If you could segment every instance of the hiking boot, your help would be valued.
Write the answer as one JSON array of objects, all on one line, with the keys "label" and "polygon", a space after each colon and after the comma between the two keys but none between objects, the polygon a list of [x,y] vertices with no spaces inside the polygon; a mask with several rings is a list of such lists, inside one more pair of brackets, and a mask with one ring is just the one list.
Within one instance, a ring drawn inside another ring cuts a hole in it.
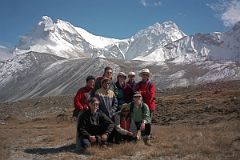
[{"label": "hiking boot", "polygon": [[90,150],[89,148],[81,148],[78,152],[79,154],[88,155],[92,155],[93,154]]},{"label": "hiking boot", "polygon": [[104,144],[100,146],[102,147],[101,148],[105,149],[106,150],[111,150],[113,148],[106,146],[108,145]]},{"label": "hiking boot", "polygon": [[150,136],[144,136],[143,139],[144,144],[148,146],[152,146],[152,144],[150,142]]}]

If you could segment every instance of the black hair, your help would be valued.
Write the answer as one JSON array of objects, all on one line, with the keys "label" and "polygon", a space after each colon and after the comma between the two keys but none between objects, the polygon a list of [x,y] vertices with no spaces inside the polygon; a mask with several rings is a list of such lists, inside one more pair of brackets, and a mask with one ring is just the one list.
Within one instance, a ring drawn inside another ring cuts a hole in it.
[{"label": "black hair", "polygon": [[109,66],[105,67],[104,72],[104,73],[109,70],[114,70],[110,67]]},{"label": "black hair", "polygon": [[90,80],[95,80],[95,77],[91,75],[86,78],[86,82],[88,82]]},{"label": "black hair", "polygon": [[89,99],[89,103],[92,104],[97,101],[99,102],[99,99],[96,97],[92,97]]}]

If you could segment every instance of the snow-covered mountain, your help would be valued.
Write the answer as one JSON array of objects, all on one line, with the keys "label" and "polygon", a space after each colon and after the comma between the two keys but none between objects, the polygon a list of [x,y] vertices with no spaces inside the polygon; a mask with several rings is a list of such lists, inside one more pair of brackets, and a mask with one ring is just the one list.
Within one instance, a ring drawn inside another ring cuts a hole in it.
[{"label": "snow-covered mountain", "polygon": [[66,58],[92,57],[97,57],[101,56],[112,57],[112,55],[105,48],[105,47],[115,43],[120,42],[124,43],[125,40],[121,40],[109,38],[102,37],[93,35],[81,28],[75,27],[71,24],[62,20],[58,20],[54,23],[50,17],[43,16],[41,21],[36,25],[32,32],[27,35],[22,37],[14,52],[15,55],[25,53],[31,51],[54,54],[55,55]]},{"label": "snow-covered mountain", "polygon": [[[153,74],[152,78],[157,88],[160,89],[200,84],[217,81],[240,80],[240,68],[239,64],[240,58],[240,22],[235,25],[231,30],[223,33],[217,32],[205,34],[200,33],[188,36],[181,31],[175,23],[170,21],[161,23],[157,23],[140,31],[128,39],[118,40],[120,39],[107,38],[94,35],[79,27],[75,27],[68,22],[60,20],[53,22],[50,17],[44,16],[40,22],[35,27],[32,32],[22,37],[19,43],[14,50],[14,57],[5,61],[0,61],[0,101],[11,101],[40,96],[51,96],[69,94],[75,94],[78,88],[85,85],[85,79],[88,75],[101,76],[104,67],[109,66],[113,68],[115,75],[121,71],[127,72],[132,71],[138,72],[142,68],[149,68]],[[5,47],[0,47],[0,56],[9,50]],[[136,77],[138,81],[140,77]]]},{"label": "snow-covered mountain", "polygon": [[41,21],[36,26],[31,33],[22,37],[14,52],[15,55],[25,53],[31,51],[54,54],[55,55],[66,58],[75,58],[84,57],[88,58],[93,57],[101,57],[121,59],[125,59],[130,60],[130,59],[148,61],[165,61],[184,62],[204,60],[239,60],[240,48],[239,50],[240,42],[239,38],[240,36],[240,22],[235,25],[230,31],[222,33],[218,32],[203,34],[200,33],[188,36],[180,30],[174,22],[169,21],[161,23],[157,23],[142,30],[141,30],[128,39],[118,40],[120,39],[107,38],[94,35],[81,28],[74,26],[68,22],[60,20],[54,21],[49,17],[43,16]]},{"label": "snow-covered mountain", "polygon": [[[0,62],[0,101],[12,101],[41,96],[51,96],[71,94],[75,94],[79,88],[85,85],[85,78],[89,75],[99,76],[103,74],[103,69],[107,66],[112,66],[114,74],[113,76],[115,79],[118,72],[123,71],[127,73],[130,71],[134,71],[138,74],[142,68],[149,68],[152,73],[152,78],[158,90],[180,86],[184,86],[200,84],[217,81],[238,80],[240,79],[240,65],[236,62],[217,62],[211,61],[195,62],[184,64],[178,64],[166,62],[150,62],[134,61],[114,59],[92,58],[83,58],[67,59],[50,54],[31,52],[19,55],[7,61]],[[140,79],[137,75],[136,80]]]},{"label": "snow-covered mountain", "polygon": [[8,59],[12,57],[13,55],[11,53],[10,48],[6,47],[7,46],[0,45],[0,61],[3,61]]},{"label": "snow-covered mountain", "polygon": [[157,49],[159,46],[163,46],[171,42],[173,42],[185,36],[186,36],[178,27],[176,24],[171,21],[168,21],[161,24],[157,23],[145,29],[140,31],[132,37],[130,43],[129,48],[125,54],[126,54],[126,59],[132,59],[141,56],[145,56]]},{"label": "snow-covered mountain", "polygon": [[54,21],[49,17],[43,16],[41,21],[37,25],[32,32],[27,35],[22,37],[14,52],[15,55],[25,53],[31,51],[54,54],[55,55],[66,58],[93,57],[101,57],[123,59],[131,60],[130,59],[149,61],[167,61],[184,62],[204,60],[210,59],[215,60],[239,60],[240,48],[239,50],[240,43],[239,39],[240,35],[239,30],[239,23],[234,26],[230,31],[223,33],[217,32],[206,34],[197,33],[197,34],[188,36],[180,30],[174,22],[168,21],[161,24],[157,23],[140,31],[128,39],[118,40],[120,39],[107,38],[99,36],[96,36],[79,27],[75,27],[68,22],[60,20]]},{"label": "snow-covered mountain", "polygon": [[178,40],[169,43],[163,46],[160,46],[152,52],[145,56],[141,56],[134,59],[141,60],[152,60],[163,61],[170,60],[176,62],[185,62],[203,60],[227,60],[240,61],[240,22],[238,22],[231,30],[223,33],[217,32],[212,33],[204,34],[199,33],[194,35],[184,37]]},{"label": "snow-covered mountain", "polygon": [[185,34],[178,28],[176,24],[170,21],[161,24],[157,23],[145,29],[140,31],[135,35],[128,39],[118,40],[120,39],[107,38],[99,36],[96,36],[79,27],[75,27],[67,21],[58,20],[55,22],[49,17],[43,16],[41,21],[35,27],[32,32],[27,35],[22,37],[14,52],[15,55],[25,53],[31,51],[53,54],[59,56],[66,58],[93,57],[102,57],[122,59],[131,59],[141,55],[145,56],[151,51],[158,47],[182,38]]}]

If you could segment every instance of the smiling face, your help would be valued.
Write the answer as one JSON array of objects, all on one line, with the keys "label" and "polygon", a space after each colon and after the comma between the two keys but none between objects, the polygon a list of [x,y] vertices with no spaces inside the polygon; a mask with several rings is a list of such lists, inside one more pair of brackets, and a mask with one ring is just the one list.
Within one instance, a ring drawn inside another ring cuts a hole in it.
[{"label": "smiling face", "polygon": [[91,79],[92,80],[88,80],[87,85],[88,87],[93,88],[94,88],[95,82],[95,80]]},{"label": "smiling face", "polygon": [[136,105],[140,105],[142,101],[142,97],[140,96],[134,96],[133,99],[134,104]]},{"label": "smiling face", "polygon": [[147,81],[149,79],[150,75],[151,74],[143,72],[142,74],[141,72],[141,76],[143,81]]},{"label": "smiling face", "polygon": [[100,103],[96,98],[90,102],[90,107],[91,113],[96,113],[99,108],[99,103]]},{"label": "smiling face", "polygon": [[126,77],[122,75],[121,75],[117,77],[119,84],[124,84],[126,79]]},{"label": "smiling face", "polygon": [[112,73],[113,73],[112,69],[109,69],[104,72],[104,76],[108,78],[109,79],[113,78],[112,77]]},{"label": "smiling face", "polygon": [[102,88],[107,89],[111,88],[110,87],[110,81],[104,81],[102,84]]},{"label": "smiling face", "polygon": [[135,75],[128,75],[128,78],[130,82],[133,81],[134,81]]}]

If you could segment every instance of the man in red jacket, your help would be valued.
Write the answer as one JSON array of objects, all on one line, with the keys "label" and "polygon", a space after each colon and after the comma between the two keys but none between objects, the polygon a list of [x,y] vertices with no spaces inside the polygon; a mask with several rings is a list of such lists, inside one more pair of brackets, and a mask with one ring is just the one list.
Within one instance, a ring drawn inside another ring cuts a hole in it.
[{"label": "man in red jacket", "polygon": [[[92,91],[94,87],[95,83],[95,77],[91,76],[88,76],[86,79],[86,86],[79,89],[74,99],[74,106],[75,108],[73,112],[73,116],[76,120],[77,118],[77,127],[79,124],[79,119],[80,115],[82,115],[84,111],[90,110],[90,106],[89,101],[91,97]],[[78,149],[78,147],[80,142],[79,139],[79,133],[77,129],[76,138],[76,145]]]},{"label": "man in red jacket", "polygon": [[136,91],[140,91],[143,99],[143,102],[147,104],[150,110],[151,116],[152,119],[152,115],[155,110],[155,88],[153,82],[150,81],[150,78],[151,74],[149,70],[149,69],[145,68],[147,69],[142,69],[139,75],[142,79],[141,81],[136,84]]},{"label": "man in red jacket", "polygon": [[95,77],[91,76],[88,76],[86,79],[86,86],[79,89],[74,99],[74,105],[75,109],[73,113],[73,117],[76,117],[77,119],[79,112],[85,111],[83,110],[88,110],[89,108],[89,102],[88,102],[90,98],[92,93],[91,93],[94,87],[95,83]]}]

